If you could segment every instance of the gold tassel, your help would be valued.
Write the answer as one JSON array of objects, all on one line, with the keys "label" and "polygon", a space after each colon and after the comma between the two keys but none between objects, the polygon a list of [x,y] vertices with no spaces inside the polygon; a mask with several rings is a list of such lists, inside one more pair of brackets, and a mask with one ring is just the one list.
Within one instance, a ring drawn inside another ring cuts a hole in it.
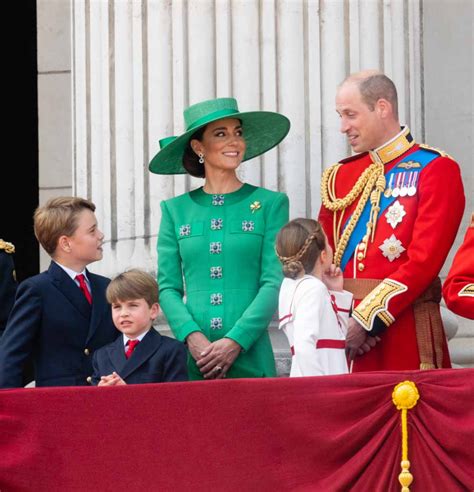
[{"label": "gold tassel", "polygon": [[392,395],[392,400],[397,409],[401,411],[402,441],[402,451],[401,472],[398,477],[400,484],[402,485],[401,492],[409,492],[409,487],[413,480],[413,475],[409,472],[410,464],[408,460],[408,438],[407,415],[407,411],[415,406],[419,398],[419,393],[415,384],[411,381],[405,381],[395,386]]}]

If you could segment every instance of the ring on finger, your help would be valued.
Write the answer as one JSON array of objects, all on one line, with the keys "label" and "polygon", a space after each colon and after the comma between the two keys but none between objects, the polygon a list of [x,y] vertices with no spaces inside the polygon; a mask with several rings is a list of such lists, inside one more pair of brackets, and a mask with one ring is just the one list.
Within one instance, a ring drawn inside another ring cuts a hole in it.
[{"label": "ring on finger", "polygon": [[223,368],[221,366],[217,365],[214,367],[214,371],[219,372],[221,372]]}]

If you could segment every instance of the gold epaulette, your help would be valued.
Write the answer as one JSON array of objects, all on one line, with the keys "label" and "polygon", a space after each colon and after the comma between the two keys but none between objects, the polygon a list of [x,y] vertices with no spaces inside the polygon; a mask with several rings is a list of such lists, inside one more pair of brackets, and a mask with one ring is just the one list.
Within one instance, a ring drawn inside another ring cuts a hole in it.
[{"label": "gold epaulette", "polygon": [[362,157],[366,156],[368,154],[367,150],[366,152],[359,153],[345,158],[340,161],[339,160],[339,164],[345,164],[351,162],[355,160],[359,160]]},{"label": "gold epaulette", "polygon": [[426,144],[419,144],[419,147],[424,149],[429,150],[438,154],[443,157],[446,157],[452,160],[454,160],[455,159],[444,151],[440,149],[433,147],[430,146]]},{"label": "gold epaulette", "polygon": [[474,213],[472,213],[471,218],[471,222],[469,227],[472,227],[470,228],[474,227]]},{"label": "gold epaulette", "polygon": [[15,252],[15,247],[12,243],[4,241],[3,239],[0,239],[0,250],[4,250],[5,252],[10,254]]}]

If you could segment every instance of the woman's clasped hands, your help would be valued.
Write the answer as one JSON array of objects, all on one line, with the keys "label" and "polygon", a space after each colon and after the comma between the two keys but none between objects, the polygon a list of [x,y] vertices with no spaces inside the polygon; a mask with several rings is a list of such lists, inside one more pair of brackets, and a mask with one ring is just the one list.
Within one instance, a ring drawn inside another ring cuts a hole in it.
[{"label": "woman's clasped hands", "polygon": [[225,378],[228,371],[241,351],[240,344],[229,338],[224,338],[211,342],[207,339],[205,335],[200,332],[193,332],[187,338],[187,342],[188,348],[192,356],[196,361],[197,366],[205,379],[221,379]]}]

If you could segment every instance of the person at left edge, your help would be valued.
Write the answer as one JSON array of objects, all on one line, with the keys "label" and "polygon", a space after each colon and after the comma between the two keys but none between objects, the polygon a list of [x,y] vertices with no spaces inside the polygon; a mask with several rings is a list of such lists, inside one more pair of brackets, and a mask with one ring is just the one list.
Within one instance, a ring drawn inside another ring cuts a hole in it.
[{"label": "person at left edge", "polygon": [[[110,308],[105,297],[105,290],[110,280],[87,270],[87,265],[102,258],[103,233],[99,230],[95,214],[95,205],[88,200],[77,197],[60,197],[52,199],[34,212],[34,228],[37,239],[52,259],[49,269],[20,283],[14,305],[9,318],[5,332],[0,342],[0,388],[22,387],[22,368],[29,355],[33,356],[36,386],[84,386],[92,383],[92,353],[98,348],[113,341],[119,333],[113,325]],[[85,277],[75,279],[79,273]]]},{"label": "person at left edge", "polygon": [[[286,195],[241,182],[236,172],[241,162],[257,156],[276,146],[289,133],[290,121],[281,114],[266,111],[240,112],[234,98],[219,98],[192,105],[184,111],[186,131],[160,150],[150,163],[149,170],[157,174],[177,174],[186,173],[206,179],[202,187],[161,203],[162,215],[158,241],[158,279],[162,309],[176,338],[186,342],[189,351],[188,368],[190,379],[202,379],[276,376],[275,363],[267,328],[277,308],[279,288],[282,280],[281,269],[274,250],[274,243],[277,232],[288,220],[288,199]],[[185,293],[186,284],[186,303],[182,300]]]},{"label": "person at left edge", "polygon": [[14,302],[17,285],[15,273],[15,269],[12,255],[15,251],[15,248],[13,244],[0,239],[0,339],[5,328],[9,314]]},{"label": "person at left edge", "polygon": [[470,319],[474,319],[474,212],[471,217],[471,221],[466,233],[462,244],[457,251],[443,286],[443,297],[448,308],[458,315]]}]

